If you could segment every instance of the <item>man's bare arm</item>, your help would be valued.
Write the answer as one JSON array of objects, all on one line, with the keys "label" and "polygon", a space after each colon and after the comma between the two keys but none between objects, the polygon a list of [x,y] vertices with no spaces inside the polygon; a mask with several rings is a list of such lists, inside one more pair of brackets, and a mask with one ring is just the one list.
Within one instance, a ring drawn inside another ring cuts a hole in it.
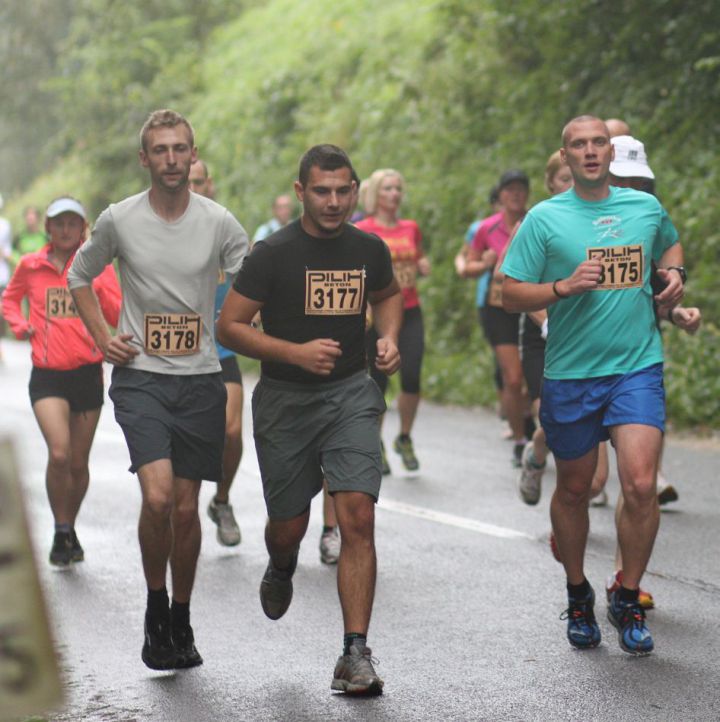
[{"label": "man's bare arm", "polygon": [[661,306],[667,306],[671,307],[677,305],[682,299],[684,293],[684,289],[682,279],[678,271],[672,269],[671,267],[679,267],[683,266],[684,251],[680,243],[675,243],[664,252],[660,259],[658,266],[658,276],[668,284],[663,291],[655,297],[656,302]]},{"label": "man's bare arm", "polygon": [[508,312],[515,313],[525,311],[539,311],[564,298],[584,293],[597,288],[602,269],[601,262],[594,260],[582,262],[570,277],[546,283],[535,283],[523,282],[508,276],[503,280],[502,297],[504,309]]},{"label": "man's bare arm", "polygon": [[340,343],[332,339],[315,339],[304,344],[300,344],[273,337],[250,325],[263,304],[243,296],[232,288],[227,295],[216,325],[216,335],[222,345],[243,355],[263,361],[269,361],[297,365],[307,371],[320,375],[329,375],[334,368],[337,359],[341,354]]},{"label": "man's bare arm", "polygon": [[399,368],[401,359],[397,348],[398,338],[403,316],[403,297],[396,279],[393,279],[390,285],[381,291],[371,292],[369,298],[373,313],[374,324],[378,334],[377,349],[375,364],[378,370],[389,375],[395,372]]},{"label": "man's bare arm", "polygon": [[133,338],[131,334],[112,336],[109,331],[101,310],[97,297],[92,287],[88,285],[70,289],[78,313],[93,339],[107,361],[115,365],[126,365],[140,352],[127,343]]}]

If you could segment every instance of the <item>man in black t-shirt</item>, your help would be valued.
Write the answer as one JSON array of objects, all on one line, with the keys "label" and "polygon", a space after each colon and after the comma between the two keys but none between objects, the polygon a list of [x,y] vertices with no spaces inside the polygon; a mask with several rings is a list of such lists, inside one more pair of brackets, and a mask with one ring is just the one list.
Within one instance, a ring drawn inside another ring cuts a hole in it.
[{"label": "man in black t-shirt", "polygon": [[[383,241],[346,223],[355,187],[349,157],[334,145],[312,147],[302,158],[295,192],[304,209],[301,218],[256,244],[244,263],[225,302],[217,326],[218,340],[230,349],[262,361],[261,379],[253,394],[254,433],[268,515],[265,537],[270,559],[259,591],[264,612],[271,619],[279,619],[290,606],[299,545],[308,526],[311,498],[321,490],[324,475],[334,499],[341,538],[338,586],[344,621],[344,650],[335,668],[331,688],[355,694],[381,694],[383,683],[374,671],[366,641],[375,588],[374,506],[381,482],[379,418],[386,408],[381,392],[367,374],[364,345],[366,304],[370,302],[378,334],[376,367],[389,375],[400,367],[397,339],[402,317],[402,296],[393,274],[389,251]],[[259,309],[264,333],[250,326]]]}]

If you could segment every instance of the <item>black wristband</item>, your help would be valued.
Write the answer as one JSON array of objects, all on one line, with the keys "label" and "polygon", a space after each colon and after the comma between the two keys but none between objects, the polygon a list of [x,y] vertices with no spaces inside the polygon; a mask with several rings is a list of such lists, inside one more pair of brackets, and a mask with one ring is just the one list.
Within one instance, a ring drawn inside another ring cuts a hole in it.
[{"label": "black wristband", "polygon": [[673,325],[677,325],[674,320],[673,317],[673,308],[670,308],[668,312],[668,317],[667,319],[669,323]]},{"label": "black wristband", "polygon": [[567,295],[564,295],[560,293],[557,289],[556,284],[563,279],[557,279],[553,282],[552,287],[553,293],[554,293],[556,297],[560,299],[564,299],[568,297]]}]

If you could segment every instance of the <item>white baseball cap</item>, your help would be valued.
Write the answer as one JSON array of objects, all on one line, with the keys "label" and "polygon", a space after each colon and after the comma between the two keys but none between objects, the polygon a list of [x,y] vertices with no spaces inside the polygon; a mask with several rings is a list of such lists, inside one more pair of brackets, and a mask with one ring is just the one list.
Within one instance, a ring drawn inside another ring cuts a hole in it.
[{"label": "white baseball cap", "polygon": [[46,218],[53,218],[65,212],[73,212],[80,216],[83,220],[87,220],[86,212],[80,202],[73,198],[69,197],[61,197],[51,202],[47,209],[46,214]]},{"label": "white baseball cap", "polygon": [[610,138],[615,150],[614,160],[610,164],[610,173],[616,177],[625,178],[634,177],[652,179],[656,178],[649,165],[643,143],[629,135],[621,135]]}]

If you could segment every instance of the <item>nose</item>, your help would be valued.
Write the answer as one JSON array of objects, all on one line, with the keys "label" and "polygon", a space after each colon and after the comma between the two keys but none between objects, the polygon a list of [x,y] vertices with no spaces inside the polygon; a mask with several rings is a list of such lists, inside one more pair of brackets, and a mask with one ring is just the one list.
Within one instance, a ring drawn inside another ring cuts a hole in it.
[{"label": "nose", "polygon": [[175,165],[176,161],[173,149],[169,149],[167,159],[168,165]]}]

